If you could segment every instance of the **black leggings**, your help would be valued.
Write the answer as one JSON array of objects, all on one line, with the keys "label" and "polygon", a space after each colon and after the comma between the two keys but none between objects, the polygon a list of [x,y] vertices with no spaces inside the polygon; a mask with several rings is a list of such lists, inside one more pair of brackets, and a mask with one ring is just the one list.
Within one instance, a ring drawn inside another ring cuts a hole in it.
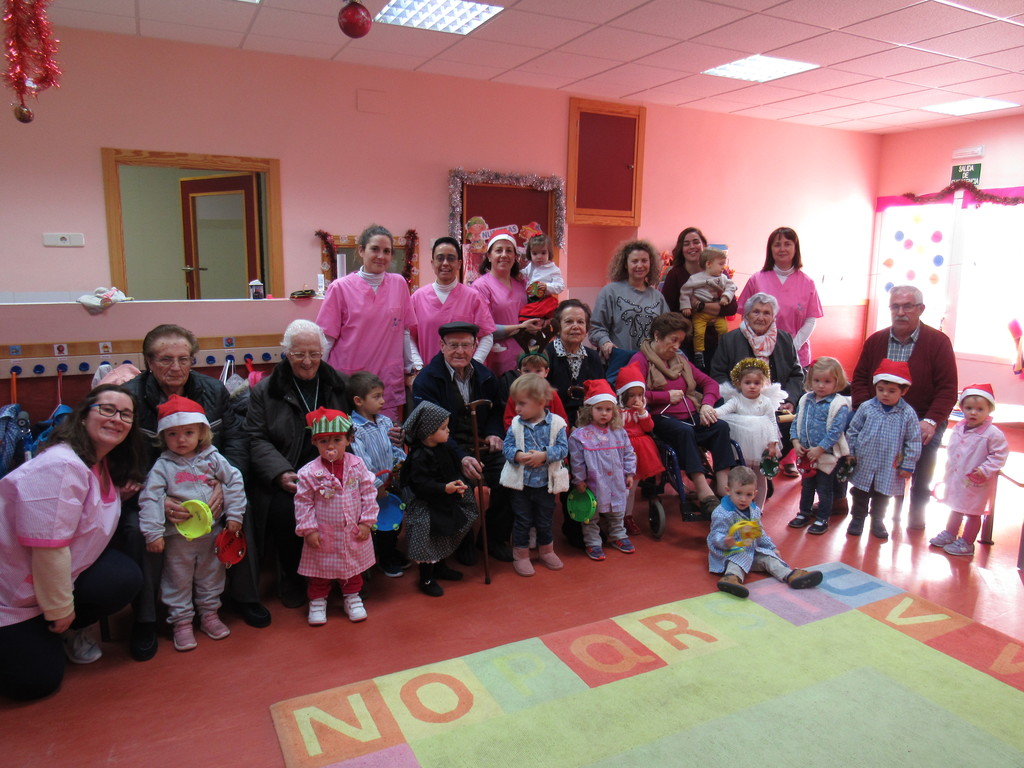
[{"label": "black leggings", "polygon": [[[19,700],[38,699],[54,692],[61,686],[65,664],[61,636],[50,631],[48,620],[41,614],[30,619],[0,628],[0,695]],[[75,617],[72,627],[77,629],[88,626],[128,605],[142,587],[142,575],[139,566],[121,551],[109,548],[75,580],[73,590]]]}]

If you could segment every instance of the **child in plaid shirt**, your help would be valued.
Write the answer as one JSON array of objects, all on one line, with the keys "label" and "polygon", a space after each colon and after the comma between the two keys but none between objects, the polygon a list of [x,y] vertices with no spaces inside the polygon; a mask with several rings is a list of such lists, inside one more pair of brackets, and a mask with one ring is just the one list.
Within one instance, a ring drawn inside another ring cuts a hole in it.
[{"label": "child in plaid shirt", "polygon": [[920,429],[916,411],[902,399],[912,384],[909,364],[883,359],[873,377],[876,397],[861,404],[854,416],[847,433],[848,444],[856,463],[851,479],[853,500],[852,517],[846,535],[861,536],[870,505],[871,535],[881,539],[889,538],[884,520],[890,497],[904,495],[906,480],[911,477],[922,449]]}]

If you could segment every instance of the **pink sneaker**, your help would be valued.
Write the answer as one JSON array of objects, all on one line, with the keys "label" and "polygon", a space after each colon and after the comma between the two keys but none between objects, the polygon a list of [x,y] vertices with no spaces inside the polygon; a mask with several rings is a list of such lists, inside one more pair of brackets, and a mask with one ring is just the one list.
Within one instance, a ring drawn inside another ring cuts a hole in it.
[{"label": "pink sneaker", "polygon": [[173,625],[173,641],[175,649],[182,652],[188,651],[196,648],[197,644],[194,633],[193,626],[191,621],[181,621]]},{"label": "pink sneaker", "polygon": [[212,639],[217,640],[223,639],[230,635],[230,630],[222,621],[216,611],[211,611],[202,614],[200,620],[200,629]]}]

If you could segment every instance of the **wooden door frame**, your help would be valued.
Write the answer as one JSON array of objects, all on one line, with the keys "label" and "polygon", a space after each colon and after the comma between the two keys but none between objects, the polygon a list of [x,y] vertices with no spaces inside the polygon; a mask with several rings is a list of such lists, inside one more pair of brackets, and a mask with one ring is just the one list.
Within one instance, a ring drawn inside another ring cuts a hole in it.
[{"label": "wooden door frame", "polygon": [[268,278],[265,290],[269,293],[284,293],[284,264],[281,204],[281,169],[279,159],[111,148],[101,148],[101,160],[103,173],[111,283],[130,294],[124,250],[123,217],[120,189],[119,166],[132,166],[178,168],[235,172],[253,171],[266,174],[266,197],[267,219],[264,225],[267,243]]}]

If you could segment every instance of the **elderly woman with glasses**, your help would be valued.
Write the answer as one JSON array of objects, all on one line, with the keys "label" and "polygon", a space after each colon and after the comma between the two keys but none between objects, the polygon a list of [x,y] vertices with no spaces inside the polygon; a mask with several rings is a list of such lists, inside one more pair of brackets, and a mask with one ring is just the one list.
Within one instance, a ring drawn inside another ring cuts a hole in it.
[{"label": "elderly woman with glasses", "polygon": [[[148,472],[160,454],[156,441],[158,419],[157,408],[172,395],[183,396],[201,404],[212,429],[214,444],[230,463],[245,474],[249,463],[248,439],[241,420],[231,406],[227,390],[219,380],[193,371],[191,366],[200,346],[192,333],[179,325],[159,325],[146,335],[142,346],[146,370],[123,385],[137,400],[136,420],[144,435],[150,438],[144,464]],[[137,661],[149,660],[157,651],[156,620],[157,595],[162,567],[162,554],[145,552],[145,543],[138,526],[138,496],[126,501],[122,511],[121,528],[123,546],[143,567],[144,583],[134,606],[134,625],[129,650]],[[235,606],[245,622],[255,627],[265,627],[272,621],[269,612],[259,603],[257,559],[254,554],[253,526],[244,525],[250,556],[229,571],[225,596]],[[165,513],[173,523],[190,517],[180,504],[188,499],[173,499],[169,497],[165,500]],[[218,487],[210,503],[216,514],[219,510],[224,498]]]},{"label": "elderly woman with glasses", "polygon": [[281,343],[285,358],[252,389],[245,427],[250,441],[251,459],[249,489],[258,547],[262,551],[268,537],[273,541],[278,557],[278,590],[281,601],[287,607],[300,607],[306,603],[306,581],[297,573],[304,541],[295,534],[294,498],[299,469],[318,455],[306,427],[306,415],[320,407],[351,412],[344,378],[323,359],[329,344],[321,327],[309,320],[294,320],[286,329]]}]

